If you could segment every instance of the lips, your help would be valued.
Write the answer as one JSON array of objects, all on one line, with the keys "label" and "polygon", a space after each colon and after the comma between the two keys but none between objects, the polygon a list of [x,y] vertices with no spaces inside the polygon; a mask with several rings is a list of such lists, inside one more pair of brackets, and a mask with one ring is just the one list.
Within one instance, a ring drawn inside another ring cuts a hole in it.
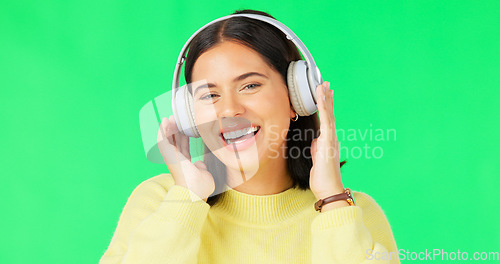
[{"label": "lips", "polygon": [[225,132],[221,133],[222,137],[228,145],[229,144],[234,143],[238,143],[242,142],[247,139],[254,136],[260,130],[260,126],[250,126],[252,127],[247,127],[242,129],[230,131]]},{"label": "lips", "polygon": [[260,126],[251,122],[247,119],[243,117],[224,117],[219,119],[219,135],[218,135],[221,140],[224,147],[233,151],[245,149],[255,144],[255,139],[256,135],[260,132]]}]

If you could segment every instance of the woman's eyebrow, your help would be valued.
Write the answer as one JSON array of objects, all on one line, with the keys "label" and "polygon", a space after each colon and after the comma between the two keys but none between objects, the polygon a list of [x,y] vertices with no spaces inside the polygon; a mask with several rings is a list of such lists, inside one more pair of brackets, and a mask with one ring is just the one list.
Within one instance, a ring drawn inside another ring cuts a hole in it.
[{"label": "woman's eyebrow", "polygon": [[233,81],[234,82],[240,81],[252,76],[259,76],[267,79],[269,78],[265,75],[257,72],[250,72],[243,74],[235,78]]},{"label": "woman's eyebrow", "polygon": [[193,96],[195,96],[198,91],[203,88],[211,88],[215,87],[215,84],[211,83],[206,83],[201,85],[200,85],[194,89]]},{"label": "woman's eyebrow", "polygon": [[[266,79],[268,79],[269,78],[265,75],[257,72],[248,72],[237,77],[232,81],[235,82],[241,81],[249,77],[253,76],[257,76],[262,77]],[[216,85],[212,83],[206,83],[201,85],[200,85],[194,89],[193,96],[194,94],[195,96],[199,89],[206,88],[211,88],[216,87]]]}]

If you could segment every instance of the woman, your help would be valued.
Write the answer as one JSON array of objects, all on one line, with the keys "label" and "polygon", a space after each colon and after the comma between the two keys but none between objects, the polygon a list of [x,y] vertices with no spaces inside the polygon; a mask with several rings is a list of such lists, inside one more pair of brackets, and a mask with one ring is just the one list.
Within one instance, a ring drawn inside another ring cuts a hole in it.
[{"label": "woman", "polygon": [[[191,43],[185,66],[185,77],[193,97],[193,109],[197,127],[208,151],[203,161],[190,162],[188,138],[179,133],[173,117],[163,119],[158,139],[160,150],[171,173],[157,176],[142,183],[134,190],[124,209],[109,248],[101,259],[101,263],[398,263],[396,246],[390,227],[382,210],[371,197],[361,192],[353,192],[355,206],[349,198],[340,178],[340,167],[333,109],[333,94],[327,81],[316,87],[318,114],[299,117],[289,99],[287,84],[287,69],[290,62],[302,59],[297,49],[280,30],[264,22],[242,17],[234,17],[213,24],[200,32]],[[343,198],[322,205],[319,211],[314,209],[315,202],[337,194]],[[235,12],[269,15],[260,11],[244,10]]]}]

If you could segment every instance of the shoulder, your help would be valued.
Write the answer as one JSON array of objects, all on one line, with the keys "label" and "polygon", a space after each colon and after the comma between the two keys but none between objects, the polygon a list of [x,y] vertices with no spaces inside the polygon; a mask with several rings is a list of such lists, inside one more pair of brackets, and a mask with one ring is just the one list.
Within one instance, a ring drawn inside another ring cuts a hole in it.
[{"label": "shoulder", "polygon": [[144,201],[151,202],[157,201],[161,201],[170,188],[174,185],[173,177],[169,174],[161,174],[146,180],[142,182],[134,189],[127,202],[128,204],[143,203]]},{"label": "shoulder", "polygon": [[364,224],[370,232],[374,240],[380,242],[387,248],[389,252],[397,252],[397,247],[394,238],[393,234],[392,229],[386,215],[379,204],[369,195],[363,192],[353,191],[353,196],[357,205],[362,209],[362,216]]},{"label": "shoulder", "polygon": [[369,195],[363,192],[353,191],[353,196],[357,205],[362,209],[363,220],[368,229],[377,230],[377,234],[391,234],[392,236],[392,231],[386,215],[380,205]]},{"label": "shoulder", "polygon": [[354,191],[353,189],[352,194],[354,199],[356,203],[356,205],[367,209],[371,207],[380,207],[377,203],[371,196],[366,193],[359,191]]},{"label": "shoulder", "polygon": [[129,197],[121,213],[117,227],[107,251],[101,260],[102,263],[104,259],[114,259],[118,256],[126,254],[127,250],[127,246],[130,240],[132,232],[141,222],[158,208],[165,195],[174,183],[172,176],[169,174],[161,174],[141,182],[135,189]]},{"label": "shoulder", "polygon": [[174,180],[171,174],[165,173],[158,175],[150,178],[144,181],[137,186],[136,189],[141,188],[148,188],[161,187],[166,189],[167,191],[173,184],[174,186]]},{"label": "shoulder", "polygon": [[172,176],[169,174],[165,173],[150,178],[142,182],[135,188],[134,192],[135,192],[146,189],[159,189],[157,188],[164,189],[167,191],[172,186],[174,185],[174,181]]},{"label": "shoulder", "polygon": [[379,204],[375,201],[376,200],[366,193],[359,191],[352,191],[353,197],[357,206],[358,206],[362,209],[364,218],[382,217],[385,218],[385,215],[382,209]]}]

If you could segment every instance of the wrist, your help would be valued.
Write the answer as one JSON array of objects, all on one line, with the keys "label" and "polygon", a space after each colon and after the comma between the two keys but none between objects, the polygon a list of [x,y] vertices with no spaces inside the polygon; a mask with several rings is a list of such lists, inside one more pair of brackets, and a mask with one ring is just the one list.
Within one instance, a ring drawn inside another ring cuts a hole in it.
[{"label": "wrist", "polygon": [[322,199],[324,199],[331,196],[336,194],[340,194],[344,192],[346,190],[342,187],[344,186],[342,186],[338,187],[332,188],[327,191],[323,191],[319,193],[315,194],[315,196],[317,200]]},{"label": "wrist", "polygon": [[332,210],[338,208],[351,206],[350,205],[346,200],[340,200],[338,201],[333,202],[323,205],[321,209],[321,212],[324,212]]},{"label": "wrist", "polygon": [[351,206],[355,205],[354,199],[351,190],[347,188],[341,191],[337,190],[333,190],[332,192],[324,193],[317,195],[318,201],[314,205],[316,211],[322,212],[342,207]]}]

